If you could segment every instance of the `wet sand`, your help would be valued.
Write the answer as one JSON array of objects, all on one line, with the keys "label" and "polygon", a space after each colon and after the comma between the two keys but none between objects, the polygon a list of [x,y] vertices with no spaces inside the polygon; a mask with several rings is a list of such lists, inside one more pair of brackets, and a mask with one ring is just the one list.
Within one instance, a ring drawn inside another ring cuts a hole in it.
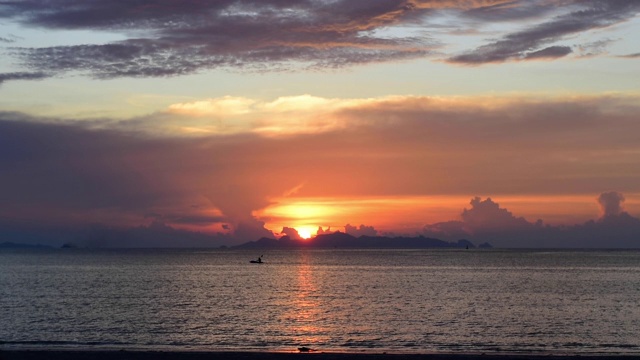
[{"label": "wet sand", "polygon": [[552,360],[623,360],[640,359],[640,355],[579,355],[575,354],[563,355],[541,354],[434,354],[344,353],[329,353],[321,352],[299,353],[257,352],[184,352],[160,351],[127,351],[105,350],[0,350],[0,360],[203,360],[207,359],[230,360],[303,360],[307,359],[318,360],[345,360],[349,359],[364,360],[416,360],[420,359],[439,360],[523,360],[527,359]]}]

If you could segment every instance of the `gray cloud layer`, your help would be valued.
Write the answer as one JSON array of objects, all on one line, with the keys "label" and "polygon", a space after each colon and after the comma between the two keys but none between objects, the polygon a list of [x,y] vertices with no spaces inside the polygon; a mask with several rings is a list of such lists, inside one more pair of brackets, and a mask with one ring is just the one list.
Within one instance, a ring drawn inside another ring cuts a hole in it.
[{"label": "gray cloud layer", "polygon": [[[557,58],[565,56],[572,52],[571,48],[564,46],[547,46],[569,35],[614,25],[632,18],[640,11],[640,2],[632,0],[612,0],[608,1],[590,0],[578,0],[576,1],[546,1],[532,2],[544,8],[556,5],[565,6],[570,10],[567,14],[559,15],[546,22],[521,31],[509,34],[496,41],[478,48],[468,53],[450,58],[448,62],[466,64],[480,64],[513,60],[522,60],[542,58]],[[537,9],[533,6],[531,15],[537,15],[542,9]],[[517,16],[525,16],[519,12]]]},{"label": "gray cloud layer", "polygon": [[0,16],[16,18],[29,25],[48,28],[108,30],[137,33],[143,36],[112,44],[65,46],[20,50],[23,58],[30,67],[54,72],[74,70],[87,71],[98,77],[179,75],[209,68],[230,67],[272,68],[282,66],[290,61],[297,61],[311,66],[332,67],[357,63],[383,61],[424,56],[431,51],[423,40],[410,38],[392,40],[374,36],[371,31],[400,21],[415,10],[410,1],[340,1],[328,3],[323,1],[219,1],[213,2],[185,1],[179,2],[160,0],[133,3],[129,2],[60,0],[44,3],[40,1],[0,2]]},{"label": "gray cloud layer", "polygon": [[[56,73],[70,71],[86,72],[97,78],[166,76],[186,74],[212,68],[289,69],[300,67],[342,67],[356,64],[416,58],[433,55],[439,44],[425,36],[382,36],[379,31],[399,26],[426,26],[423,21],[439,14],[440,9],[455,10],[462,22],[469,21],[480,25],[496,21],[538,20],[543,17],[559,14],[547,21],[504,36],[498,40],[461,55],[450,57],[448,62],[463,64],[480,64],[513,60],[551,59],[565,56],[573,52],[570,47],[553,43],[567,36],[620,23],[631,18],[640,11],[640,3],[632,0],[562,0],[533,1],[479,0],[456,1],[418,0],[339,0],[335,1],[231,0],[210,2],[190,1],[149,0],[132,2],[62,0],[50,1],[25,0],[21,1],[0,1],[0,16],[22,22],[26,26],[54,29],[78,29],[119,32],[128,36],[127,40],[113,43],[14,49],[25,65],[37,72]],[[430,36],[437,34],[426,27]]]}]

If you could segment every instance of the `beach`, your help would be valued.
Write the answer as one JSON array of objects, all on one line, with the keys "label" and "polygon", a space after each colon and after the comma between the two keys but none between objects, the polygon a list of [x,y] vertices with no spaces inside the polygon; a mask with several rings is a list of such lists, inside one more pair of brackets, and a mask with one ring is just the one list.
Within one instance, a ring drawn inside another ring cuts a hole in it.
[{"label": "beach", "polygon": [[409,354],[403,353],[343,353],[321,352],[300,353],[296,352],[219,352],[213,351],[209,352],[199,351],[190,352],[186,351],[136,351],[114,350],[39,350],[0,350],[0,360],[127,360],[203,360],[208,359],[241,360],[253,359],[268,360],[288,360],[310,358],[314,360],[344,360],[348,359],[367,360],[415,360],[419,359],[442,360],[523,360],[527,359],[562,360],[578,359],[583,360],[624,360],[637,359],[638,355],[614,355],[610,354],[602,355],[554,354],[479,354],[443,353],[419,354],[413,353]]}]

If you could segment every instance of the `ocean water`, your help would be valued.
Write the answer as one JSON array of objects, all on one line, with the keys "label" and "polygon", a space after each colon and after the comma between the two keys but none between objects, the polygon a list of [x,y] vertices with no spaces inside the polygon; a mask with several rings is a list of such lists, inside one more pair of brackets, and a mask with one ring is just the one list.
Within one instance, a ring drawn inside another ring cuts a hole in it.
[{"label": "ocean water", "polygon": [[[293,351],[301,345],[322,351],[364,352],[509,352],[569,354],[640,354],[640,251],[371,250],[267,250],[262,253],[243,250],[0,250],[0,348],[64,347],[129,349]],[[263,254],[265,264],[249,264],[249,260]]]}]

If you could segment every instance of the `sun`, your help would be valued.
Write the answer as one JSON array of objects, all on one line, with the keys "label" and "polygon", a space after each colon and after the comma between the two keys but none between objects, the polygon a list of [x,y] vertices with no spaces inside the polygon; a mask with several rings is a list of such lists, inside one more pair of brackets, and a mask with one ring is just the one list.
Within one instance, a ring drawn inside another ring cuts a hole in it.
[{"label": "sun", "polygon": [[314,230],[312,227],[308,226],[300,226],[295,228],[297,230],[300,237],[304,239],[309,239],[313,236],[313,232]]}]

